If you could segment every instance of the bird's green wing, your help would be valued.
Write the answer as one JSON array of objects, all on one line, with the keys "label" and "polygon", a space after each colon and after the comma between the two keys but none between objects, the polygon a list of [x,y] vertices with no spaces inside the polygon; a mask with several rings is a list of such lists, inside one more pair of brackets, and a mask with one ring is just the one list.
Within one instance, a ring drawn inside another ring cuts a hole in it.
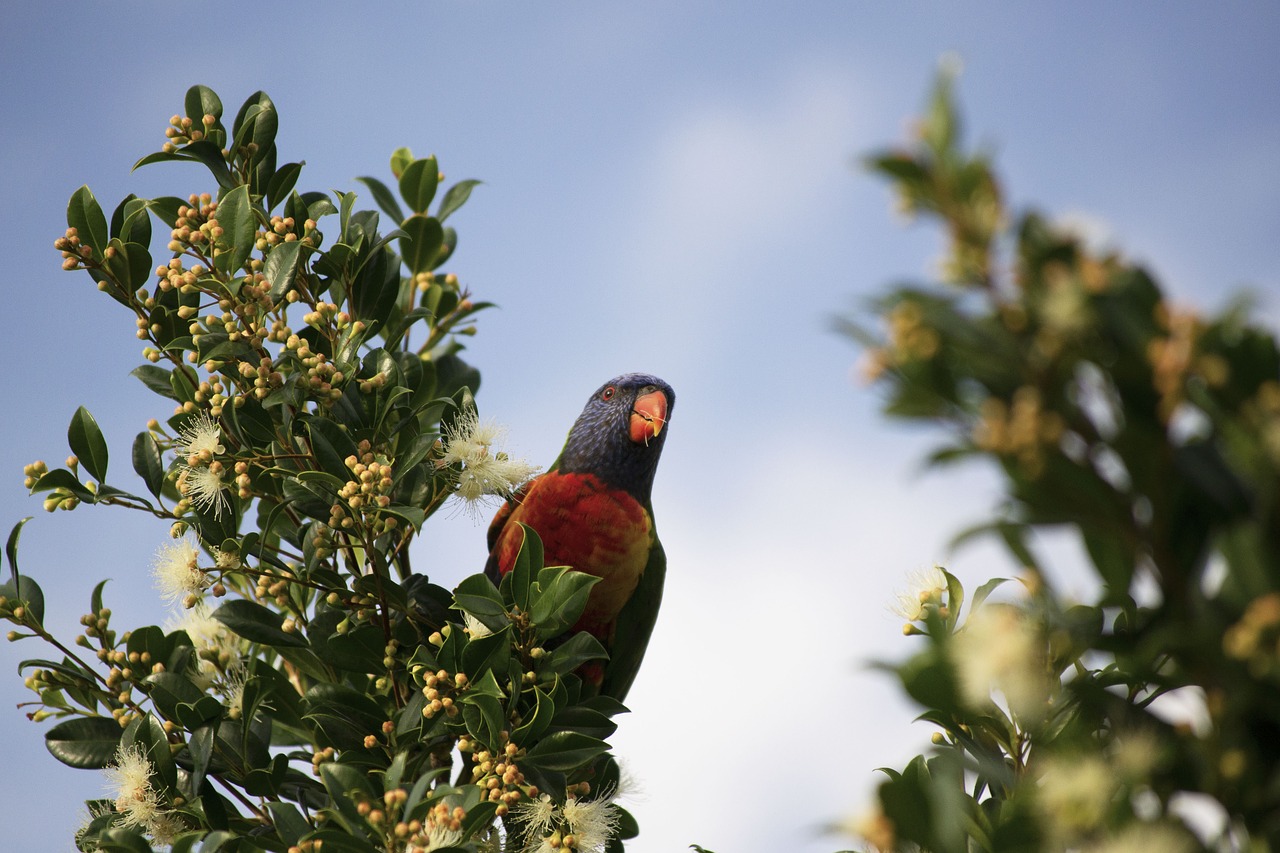
[{"label": "bird's green wing", "polygon": [[666,568],[665,554],[655,528],[653,532],[653,542],[645,569],[632,596],[624,606],[618,617],[600,692],[619,701],[624,701],[642,662],[660,607]]}]

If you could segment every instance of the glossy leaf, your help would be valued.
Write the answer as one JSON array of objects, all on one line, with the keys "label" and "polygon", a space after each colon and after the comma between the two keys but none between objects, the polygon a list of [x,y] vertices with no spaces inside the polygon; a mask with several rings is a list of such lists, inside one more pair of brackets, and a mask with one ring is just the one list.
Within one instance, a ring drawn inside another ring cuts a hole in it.
[{"label": "glossy leaf", "polygon": [[406,219],[402,227],[405,234],[400,241],[402,255],[411,272],[416,273],[428,272],[432,270],[443,243],[444,233],[439,221],[433,217],[416,214]]},{"label": "glossy leaf", "polygon": [[199,123],[206,114],[211,115],[216,119],[220,119],[223,112],[222,102],[214,90],[206,86],[197,84],[189,88],[185,96],[184,105],[186,116]]},{"label": "glossy leaf", "polygon": [[65,765],[82,769],[102,769],[113,762],[121,736],[120,724],[112,717],[81,717],[66,720],[50,728],[45,734],[45,744],[51,754]]},{"label": "glossy leaf", "polygon": [[373,177],[363,176],[355,179],[368,187],[375,201],[384,212],[397,223],[404,222],[405,216],[396,198],[390,189],[381,181]]},{"label": "glossy leaf", "polygon": [[105,480],[108,462],[108,451],[106,442],[96,421],[86,408],[81,405],[73,416],[68,429],[68,442],[71,449],[85,469],[98,481]]},{"label": "glossy leaf", "polygon": [[134,470],[143,481],[152,495],[159,499],[164,482],[165,471],[158,442],[148,430],[137,435],[133,444],[131,457]]},{"label": "glossy leaf", "polygon": [[81,187],[72,195],[67,208],[67,225],[76,229],[82,245],[88,245],[94,249],[94,257],[100,259],[109,242],[109,233],[107,220],[94,195],[86,185]]},{"label": "glossy leaf", "polygon": [[608,745],[598,738],[572,731],[562,731],[545,737],[527,751],[522,763],[545,770],[569,772],[585,766],[607,751]]},{"label": "glossy leaf", "polygon": [[483,182],[473,179],[467,179],[452,185],[446,193],[437,211],[436,218],[442,223],[454,212],[463,206],[469,198],[474,187]]},{"label": "glossy leaf", "polygon": [[244,599],[232,599],[224,603],[213,612],[212,616],[236,634],[250,641],[273,647],[299,647],[306,646],[308,642],[299,635],[285,632],[280,627],[284,620],[282,615],[255,602]]},{"label": "glossy leaf", "polygon": [[266,194],[268,211],[273,210],[286,199],[290,196],[294,189],[304,163],[287,163],[277,169],[269,182]]},{"label": "glossy leaf", "polygon": [[254,234],[258,225],[250,204],[248,185],[240,185],[224,193],[220,199],[217,210],[217,220],[223,232],[214,251],[214,265],[225,274],[234,274],[239,271],[254,248]]},{"label": "glossy leaf", "polygon": [[297,241],[278,243],[271,249],[267,255],[263,271],[269,286],[269,299],[274,303],[280,302],[294,285],[299,266],[300,254],[304,244]]},{"label": "glossy leaf", "polygon": [[399,177],[399,189],[402,197],[412,212],[420,214],[426,214],[435,195],[439,180],[439,170],[436,158],[434,156],[415,160],[407,165]]}]

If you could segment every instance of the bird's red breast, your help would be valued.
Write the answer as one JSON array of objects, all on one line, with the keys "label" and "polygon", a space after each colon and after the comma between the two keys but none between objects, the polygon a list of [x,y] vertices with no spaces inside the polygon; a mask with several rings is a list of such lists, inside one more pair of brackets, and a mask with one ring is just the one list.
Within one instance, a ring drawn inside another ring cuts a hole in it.
[{"label": "bird's red breast", "polygon": [[648,560],[654,534],[651,519],[644,507],[624,490],[610,488],[592,474],[551,472],[536,478],[514,501],[501,509],[491,525],[492,547],[501,575],[510,571],[521,546],[523,531],[515,521],[523,522],[538,532],[544,546],[544,566],[567,566],[602,578],[591,590],[586,609],[573,630],[587,630],[607,645],[612,639],[614,622],[635,589]]}]

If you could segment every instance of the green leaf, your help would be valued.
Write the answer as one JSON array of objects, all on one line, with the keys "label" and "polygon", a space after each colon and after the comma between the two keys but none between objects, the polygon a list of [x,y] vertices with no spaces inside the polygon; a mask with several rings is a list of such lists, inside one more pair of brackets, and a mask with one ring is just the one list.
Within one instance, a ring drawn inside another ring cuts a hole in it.
[{"label": "green leaf", "polygon": [[138,378],[147,388],[160,395],[169,399],[175,399],[170,377],[170,371],[157,365],[145,364],[139,366],[130,372],[131,376]]},{"label": "green leaf", "polygon": [[345,749],[362,749],[365,736],[380,732],[382,723],[389,718],[378,704],[366,694],[344,685],[331,683],[317,685],[308,690],[304,698],[306,708],[305,719],[313,723],[335,746]]},{"label": "green leaf", "polygon": [[86,185],[81,187],[72,195],[67,208],[67,225],[76,229],[82,245],[87,245],[93,248],[93,258],[100,260],[109,242],[109,233],[107,220],[100,206],[90,189]]},{"label": "green leaf", "polygon": [[68,429],[68,442],[71,449],[88,472],[99,482],[104,481],[108,463],[108,451],[106,442],[94,418],[85,407],[81,405],[74,414]]},{"label": "green leaf", "polygon": [[464,611],[472,616],[492,630],[498,630],[509,624],[506,607],[498,590],[485,574],[477,574],[465,578],[454,591],[454,608]]},{"label": "green leaf", "polygon": [[247,185],[240,185],[224,193],[218,203],[216,219],[223,232],[214,250],[214,266],[224,274],[233,275],[240,270],[254,248],[254,235],[258,224],[252,209]]},{"label": "green leaf", "polygon": [[101,769],[112,763],[121,737],[121,727],[115,719],[110,717],[83,717],[66,720],[52,727],[45,734],[45,744],[50,753],[58,760],[69,766],[84,769]]},{"label": "green leaf", "polygon": [[574,671],[582,664],[592,660],[607,660],[609,656],[602,644],[593,635],[581,630],[545,656],[539,664],[539,671],[561,674],[567,674]]},{"label": "green leaf", "polygon": [[442,223],[454,212],[466,203],[469,198],[473,188],[483,182],[475,179],[468,179],[459,182],[450,187],[446,193],[437,211],[436,218]]},{"label": "green leaf", "polygon": [[612,735],[617,730],[617,724],[602,712],[579,705],[564,708],[558,711],[551,722],[550,728],[555,731],[571,731],[603,739]]},{"label": "green leaf", "polygon": [[399,267],[392,262],[393,254],[389,249],[381,248],[372,251],[355,276],[350,288],[350,302],[355,318],[380,325],[385,325],[399,295],[400,287]]},{"label": "green leaf", "polygon": [[370,190],[376,203],[385,213],[397,223],[402,222],[405,218],[403,211],[391,190],[381,181],[373,177],[363,176],[355,179],[366,185]]},{"label": "green leaf", "polygon": [[241,107],[233,124],[234,146],[238,147],[252,143],[258,147],[251,157],[251,162],[256,164],[262,161],[274,147],[275,139],[278,127],[278,115],[271,100],[264,91],[259,91],[249,96]]},{"label": "green leaf", "polygon": [[439,180],[439,169],[435,156],[411,161],[399,177],[399,189],[402,197],[413,212],[425,215],[435,195]]},{"label": "green leaf", "polygon": [[468,732],[492,751],[501,747],[499,734],[505,727],[505,717],[501,702],[495,697],[486,693],[477,693],[474,689],[463,695],[460,703],[463,709],[463,716]]},{"label": "green leaf", "polygon": [[[203,698],[210,698],[198,687],[184,676],[174,672],[162,671],[147,676],[142,682],[148,686],[145,691],[165,718],[172,721],[186,723],[180,717],[177,705],[181,703],[193,706]],[[200,723],[207,722],[201,719]]]},{"label": "green leaf", "polygon": [[135,471],[143,481],[152,495],[159,499],[164,481],[164,470],[159,443],[149,431],[143,431],[136,436],[132,449],[132,463]]},{"label": "green leaf", "polygon": [[153,848],[143,837],[138,830],[129,829],[121,827],[114,827],[104,831],[97,836],[97,849],[103,853],[153,853]]},{"label": "green leaf", "polygon": [[97,496],[86,488],[71,472],[65,469],[55,469],[48,472],[39,478],[31,490],[32,493],[61,489],[66,490],[85,503],[93,503]]},{"label": "green leaf", "polygon": [[135,243],[146,248],[151,242],[151,225],[148,210],[148,201],[131,194],[120,202],[111,217],[110,234],[111,238],[118,238],[125,243]]},{"label": "green leaf", "polygon": [[470,677],[475,678],[488,671],[505,674],[511,651],[510,626],[488,635],[471,639],[464,648],[462,654],[463,669]]},{"label": "green leaf", "polygon": [[402,176],[405,170],[410,163],[414,162],[414,158],[409,148],[402,147],[395,150],[392,155],[390,161],[390,168],[394,176],[398,179]]},{"label": "green leaf", "polygon": [[984,583],[975,591],[972,602],[970,606],[970,612],[976,611],[982,605],[992,592],[1010,579],[1004,578],[993,578]]},{"label": "green leaf", "polygon": [[104,579],[95,586],[91,594],[91,600],[90,613],[96,614],[103,609],[103,591],[109,579]]},{"label": "green leaf", "polygon": [[[375,845],[371,842],[362,840],[358,837],[353,837],[351,833],[338,829],[323,829],[308,835],[307,840],[314,843],[316,849],[322,849],[327,853],[380,853],[387,848]],[[454,853],[462,848],[435,848],[442,853]]]},{"label": "green leaf", "polygon": [[184,99],[185,115],[198,124],[202,122],[203,116],[209,114],[220,120],[223,113],[223,106],[216,92],[207,86],[197,84],[189,88]]},{"label": "green leaf", "polygon": [[444,239],[444,233],[440,223],[436,218],[420,214],[416,214],[406,219],[402,228],[405,234],[400,240],[401,252],[405,262],[414,274],[428,272],[433,269]]},{"label": "green leaf", "polygon": [[296,846],[301,838],[311,831],[311,825],[295,805],[289,802],[278,801],[265,803],[265,807],[271,816],[273,825],[277,833],[285,844],[292,846]]},{"label": "green leaf", "polygon": [[302,243],[298,241],[278,243],[268,252],[263,270],[269,287],[269,298],[274,303],[278,303],[294,285],[298,268]]},{"label": "green leaf", "polygon": [[150,760],[155,773],[167,788],[175,788],[177,784],[176,767],[166,734],[160,721],[150,712],[133,720],[125,729],[121,737],[121,746],[126,749],[136,745],[143,749]]},{"label": "green leaf", "polygon": [[514,731],[511,736],[512,741],[518,744],[529,743],[538,738],[545,732],[555,715],[555,705],[550,696],[535,686],[533,689],[535,702],[533,713],[525,713],[523,722]]},{"label": "green leaf", "polygon": [[[222,151],[221,147],[208,140],[203,140],[185,145],[178,153],[178,158],[192,160],[205,164],[221,188],[228,189],[236,187],[236,180],[232,175]],[[141,160],[134,168],[142,164]]]},{"label": "green leaf", "polygon": [[279,204],[289,197],[295,186],[304,163],[295,163],[291,162],[279,167],[269,182],[266,195],[267,199],[268,211],[273,210]]},{"label": "green leaf", "polygon": [[352,456],[357,456],[357,447],[348,434],[333,421],[319,416],[307,417],[305,422],[308,429],[312,451],[321,470],[340,479],[339,487],[354,475],[346,465],[346,459]]},{"label": "green leaf", "polygon": [[232,599],[223,604],[211,615],[234,633],[250,641],[273,647],[302,647],[308,644],[300,635],[285,632],[280,627],[284,620],[283,615],[248,599]]},{"label": "green leaf", "polygon": [[511,571],[502,578],[502,589],[504,597],[509,596],[513,603],[523,611],[528,611],[534,575],[542,569],[543,552],[541,540],[533,529],[520,522],[523,535],[522,543]]},{"label": "green leaf", "polygon": [[598,738],[572,731],[562,731],[547,736],[529,749],[521,764],[554,771],[567,772],[586,766],[608,750],[608,744]]},{"label": "green leaf", "polygon": [[[361,800],[373,800],[374,792],[364,773],[354,767],[334,762],[328,762],[320,765],[320,775],[323,783],[338,810],[338,816],[348,833],[349,837],[360,838],[365,835],[366,823],[357,810],[357,802]],[[324,848],[329,850],[329,842],[325,841]]]},{"label": "green leaf", "polygon": [[565,567],[556,567],[549,569],[544,569],[539,573],[538,584],[541,588],[540,593],[530,604],[530,619],[537,627],[538,638],[545,640],[557,636],[575,623],[584,610],[592,586],[599,582],[599,577]]},{"label": "green leaf", "polygon": [[954,631],[955,627],[958,622],[960,611],[964,602],[965,594],[962,583],[952,573],[942,569],[947,585],[947,611],[945,622],[948,632]]},{"label": "green leaf", "polygon": [[6,540],[5,551],[5,556],[10,568],[13,585],[20,590],[21,579],[18,568],[17,551],[22,528],[33,518],[29,516],[22,519],[15,524]]}]

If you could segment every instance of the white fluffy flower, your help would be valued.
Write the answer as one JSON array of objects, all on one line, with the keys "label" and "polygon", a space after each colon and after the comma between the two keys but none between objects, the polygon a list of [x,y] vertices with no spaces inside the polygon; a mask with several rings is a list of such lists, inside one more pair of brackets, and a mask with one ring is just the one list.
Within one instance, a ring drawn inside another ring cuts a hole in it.
[{"label": "white fluffy flower", "polygon": [[230,506],[224,492],[226,485],[223,481],[220,466],[184,467],[177,481],[178,490],[198,509],[204,511],[212,510],[216,518],[220,519],[223,511]]},{"label": "white fluffy flower", "polygon": [[1012,712],[1027,721],[1043,717],[1049,689],[1044,642],[1038,630],[1024,611],[1012,605],[987,603],[970,614],[962,630],[955,634],[949,647],[950,656],[958,678],[962,698],[969,706],[979,709],[989,704],[992,690],[1000,690]]},{"label": "white fluffy flower", "polygon": [[618,810],[613,801],[615,795],[609,794],[587,802],[573,797],[568,798],[563,806],[557,806],[548,795],[544,794],[537,798],[519,803],[512,812],[517,823],[521,825],[524,839],[524,850],[539,853],[552,850],[552,833],[557,830],[563,835],[572,835],[575,840],[574,848],[582,853],[602,853],[617,831],[619,820]]},{"label": "white fluffy flower", "polygon": [[891,611],[909,622],[915,622],[924,618],[926,604],[930,603],[939,604],[943,593],[947,590],[947,580],[942,568],[936,565],[925,569],[917,569],[908,575],[908,588],[897,593],[889,606]]},{"label": "white fluffy flower", "polygon": [[549,834],[556,819],[557,809],[549,795],[542,793],[539,797],[517,803],[512,812],[514,819],[523,827],[527,846]]},{"label": "white fluffy flower", "polygon": [[1116,779],[1112,768],[1098,756],[1086,755],[1068,759],[1050,757],[1043,762],[1037,797],[1038,807],[1060,838],[1069,840],[1083,835],[1101,824],[1116,792]]},{"label": "white fluffy flower", "polygon": [[562,808],[562,813],[569,830],[577,839],[576,849],[585,853],[602,853],[617,830],[619,817],[617,809],[610,798],[605,797],[584,802],[570,797]]},{"label": "white fluffy flower", "polygon": [[1097,844],[1084,848],[1089,853],[1147,853],[1147,851],[1161,851],[1161,853],[1192,853],[1202,848],[1191,833],[1182,827],[1166,823],[1146,823],[1136,822],[1130,824],[1118,833]]},{"label": "white fluffy flower", "polygon": [[425,827],[426,846],[418,848],[425,853],[446,848],[455,847],[462,839],[462,831],[454,830],[430,822]]},{"label": "white fluffy flower", "polygon": [[505,497],[522,485],[540,470],[523,459],[514,458],[498,448],[507,431],[491,421],[480,421],[475,408],[468,408],[462,412],[452,425],[446,429],[443,455],[441,461],[443,466],[459,466],[455,494],[471,507],[490,496]]},{"label": "white fluffy flower", "polygon": [[193,607],[182,612],[180,620],[165,623],[169,632],[180,630],[186,633],[198,652],[212,652],[218,663],[214,663],[207,654],[199,655],[197,662],[197,671],[190,674],[194,681],[202,690],[206,690],[213,685],[220,672],[225,671],[229,673],[237,666],[240,659],[240,639],[214,618],[206,604],[202,600]]},{"label": "white fluffy flower", "polygon": [[150,780],[152,766],[141,746],[135,744],[128,748],[121,747],[117,749],[115,763],[106,767],[104,771],[113,796],[115,808],[123,816],[122,825],[126,827],[137,827],[150,832],[163,816],[163,809]]},{"label": "white fluffy flower", "polygon": [[174,448],[179,457],[186,460],[188,466],[194,467],[200,464],[207,464],[217,455],[225,452],[225,448],[220,441],[220,428],[207,412],[202,411],[199,415],[189,421],[181,431],[174,444]]},{"label": "white fluffy flower", "polygon": [[166,543],[158,549],[153,559],[152,568],[157,587],[166,601],[172,603],[185,600],[190,596],[199,596],[203,591],[207,583],[207,576],[198,566],[198,550],[190,538],[184,537],[178,540]]}]

